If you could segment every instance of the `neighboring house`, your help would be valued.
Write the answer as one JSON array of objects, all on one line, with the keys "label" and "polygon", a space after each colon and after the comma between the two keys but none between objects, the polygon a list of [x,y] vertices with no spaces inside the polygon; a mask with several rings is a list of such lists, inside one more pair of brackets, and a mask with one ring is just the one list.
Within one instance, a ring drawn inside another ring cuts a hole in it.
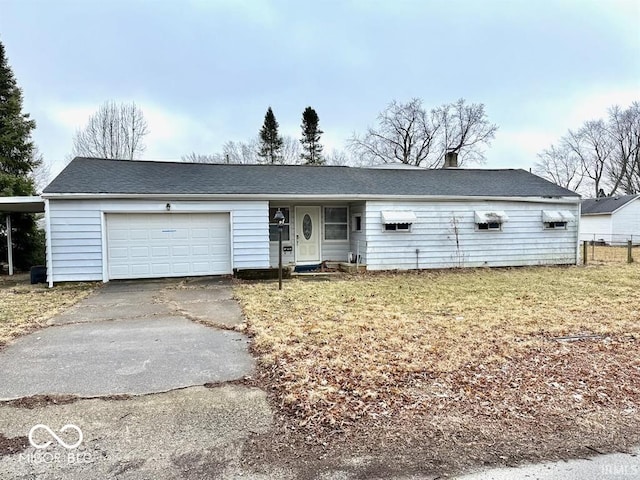
[{"label": "neighboring house", "polygon": [[626,244],[628,240],[632,240],[634,244],[640,243],[640,195],[626,195],[583,200],[581,208],[580,235],[581,240],[592,241],[616,245]]},{"label": "neighboring house", "polygon": [[49,282],[224,274],[240,269],[267,268],[278,264],[278,228],[272,219],[278,208],[284,213],[283,256],[286,265],[317,265],[324,261],[346,261],[355,257],[370,270],[432,268],[466,266],[509,266],[577,263],[579,195],[522,170],[439,169],[427,170],[267,165],[203,164],[75,158],[44,191],[47,226],[47,261]]}]

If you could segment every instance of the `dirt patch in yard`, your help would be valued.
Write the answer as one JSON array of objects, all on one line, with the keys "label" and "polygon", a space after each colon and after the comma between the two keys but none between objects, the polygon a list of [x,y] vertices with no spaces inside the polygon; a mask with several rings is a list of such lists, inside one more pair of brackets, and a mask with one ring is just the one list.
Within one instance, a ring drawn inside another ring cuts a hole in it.
[{"label": "dirt patch in yard", "polygon": [[6,455],[10,455],[22,452],[29,446],[29,441],[27,437],[23,436],[9,438],[5,436],[1,431],[0,433],[0,458]]},{"label": "dirt patch in yard", "polygon": [[[242,285],[235,290],[245,312],[255,352],[260,356],[258,379],[282,413],[281,436],[266,443],[268,450],[289,443],[305,443],[314,456],[340,456],[341,446],[356,454],[376,456],[377,448],[397,453],[407,469],[413,461],[425,468],[460,471],[472,465],[517,463],[521,461],[573,457],[624,449],[640,442],[640,289],[640,266],[618,265],[609,267],[533,268],[362,275],[318,285],[292,281],[279,293],[270,285]],[[583,340],[567,341],[562,337],[577,337]]]},{"label": "dirt patch in yard", "polygon": [[46,325],[47,320],[75,304],[87,296],[96,288],[97,284],[89,283],[62,284],[51,288],[41,285],[29,285],[26,280],[22,283],[17,283],[4,277],[0,284],[0,348],[14,338],[31,332]]},{"label": "dirt patch in yard", "polygon": [[64,405],[74,403],[82,398],[72,395],[32,395],[34,396],[24,397],[17,399],[0,402],[0,406],[4,405],[19,408],[33,409],[51,405]]}]

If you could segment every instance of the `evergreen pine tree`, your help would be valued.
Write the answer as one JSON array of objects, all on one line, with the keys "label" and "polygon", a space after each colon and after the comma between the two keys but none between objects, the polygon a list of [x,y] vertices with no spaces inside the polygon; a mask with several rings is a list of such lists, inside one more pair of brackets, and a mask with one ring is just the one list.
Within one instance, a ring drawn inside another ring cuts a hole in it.
[{"label": "evergreen pine tree", "polygon": [[[36,157],[30,134],[35,127],[35,121],[29,118],[29,114],[22,113],[22,91],[18,86],[7,60],[4,45],[0,41],[0,196],[23,196],[36,194],[34,184],[30,174],[41,163]],[[43,236],[36,226],[34,215],[11,213],[15,267],[20,270],[26,270],[32,265],[44,262]],[[6,214],[0,214],[0,260],[7,259],[6,237]]]},{"label": "evergreen pine tree", "polygon": [[302,117],[302,138],[300,141],[303,147],[301,157],[306,164],[311,165],[323,165],[325,161],[322,156],[322,151],[323,147],[320,143],[320,137],[323,131],[319,129],[319,118],[315,110],[308,106],[304,111]]},{"label": "evergreen pine tree", "polygon": [[282,162],[282,152],[283,140],[278,131],[279,126],[271,107],[269,107],[265,115],[264,122],[259,134],[260,138],[260,146],[258,154],[263,160],[266,163],[274,164]]}]

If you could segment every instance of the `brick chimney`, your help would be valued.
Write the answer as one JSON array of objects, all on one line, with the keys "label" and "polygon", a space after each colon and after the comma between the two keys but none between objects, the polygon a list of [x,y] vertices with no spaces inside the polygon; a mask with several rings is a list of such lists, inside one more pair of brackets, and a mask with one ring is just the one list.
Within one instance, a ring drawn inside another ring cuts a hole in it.
[{"label": "brick chimney", "polygon": [[458,166],[458,153],[456,152],[450,151],[452,152],[446,152],[445,157],[445,161],[443,167],[444,168],[457,168]]}]

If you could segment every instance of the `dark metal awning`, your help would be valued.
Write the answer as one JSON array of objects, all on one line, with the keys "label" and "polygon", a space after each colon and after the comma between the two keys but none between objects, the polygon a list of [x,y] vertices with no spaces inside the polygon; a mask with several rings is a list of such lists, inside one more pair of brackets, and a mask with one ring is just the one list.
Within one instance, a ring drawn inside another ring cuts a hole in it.
[{"label": "dark metal awning", "polygon": [[0,197],[0,212],[7,213],[42,213],[45,211],[44,206],[44,200],[39,196],[16,196],[14,197]]}]

